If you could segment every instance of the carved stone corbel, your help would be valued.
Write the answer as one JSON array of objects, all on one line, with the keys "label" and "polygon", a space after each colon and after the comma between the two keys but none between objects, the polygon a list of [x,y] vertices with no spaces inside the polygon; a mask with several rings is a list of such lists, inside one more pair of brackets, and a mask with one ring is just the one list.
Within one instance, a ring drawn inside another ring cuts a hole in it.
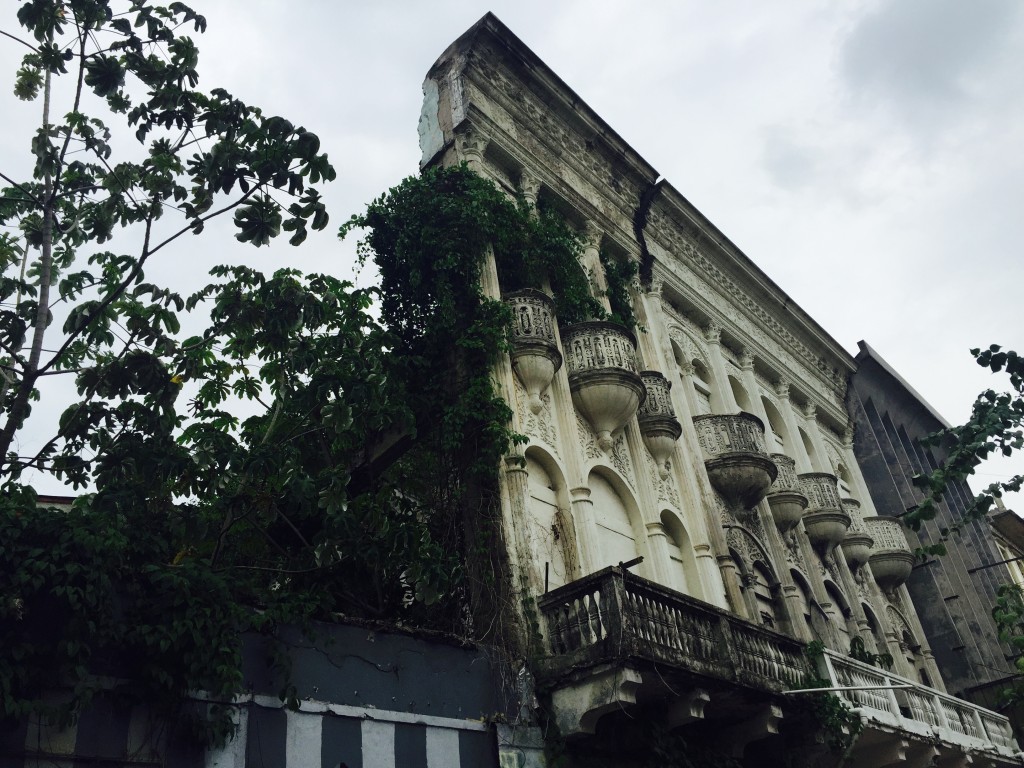
[{"label": "carved stone corbel", "polygon": [[636,692],[642,682],[640,672],[630,668],[608,667],[590,671],[585,678],[559,687],[552,695],[552,703],[560,732],[565,738],[586,734],[594,734],[598,720],[605,714],[636,702]]},{"label": "carved stone corbel", "polygon": [[882,741],[873,743],[854,750],[852,757],[852,762],[859,765],[883,767],[897,764],[902,766],[906,764],[911,745],[909,740],[893,736]]},{"label": "carved stone corbel", "polygon": [[728,745],[733,755],[738,758],[742,758],[744,750],[749,743],[761,740],[772,735],[778,734],[778,725],[783,716],[782,708],[777,705],[769,703],[763,705],[759,712],[742,722],[723,730],[721,741]]},{"label": "carved stone corbel", "polygon": [[704,718],[704,709],[710,699],[709,693],[701,688],[694,688],[685,693],[671,703],[665,715],[665,721],[668,728],[673,729]]}]

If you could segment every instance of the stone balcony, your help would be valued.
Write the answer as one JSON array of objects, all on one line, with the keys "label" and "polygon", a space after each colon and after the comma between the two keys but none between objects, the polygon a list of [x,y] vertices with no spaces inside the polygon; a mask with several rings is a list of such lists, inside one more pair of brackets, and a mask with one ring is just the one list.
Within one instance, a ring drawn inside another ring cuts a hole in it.
[{"label": "stone balcony", "polygon": [[[539,686],[551,693],[551,710],[561,735],[572,742],[615,732],[622,723],[651,716],[668,730],[692,724],[719,744],[728,744],[735,756],[758,754],[771,764],[794,740],[807,745],[801,765],[835,764],[835,757],[823,755],[802,694],[786,695],[785,691],[807,687],[813,669],[801,642],[613,566],[549,592],[536,600],[544,634],[541,658],[534,664]],[[869,768],[892,765],[922,766],[998,766],[1021,765],[1007,718],[899,676],[826,650],[819,661],[819,675],[833,688],[860,688],[835,692],[860,714],[865,728],[852,745],[850,766]],[[607,716],[607,724],[598,731],[598,721]]]},{"label": "stone balcony", "polygon": [[704,414],[692,418],[710,482],[722,497],[733,512],[740,513],[753,509],[765,496],[778,474],[778,468],[769,456],[765,447],[764,426],[760,419],[752,414],[743,412],[736,414]]},{"label": "stone balcony", "polygon": [[1020,752],[1006,717],[900,676],[826,650],[819,662],[819,674],[834,687],[858,689],[836,691],[861,717],[864,729],[853,746],[851,761],[852,765],[878,766],[890,764],[956,766],[998,766],[1021,765]]},{"label": "stone balcony", "polygon": [[[704,717],[705,705],[724,707],[731,736],[740,745],[772,734],[782,714],[776,694],[803,681],[810,669],[800,642],[613,566],[556,589],[537,600],[546,633],[546,657],[538,664],[540,682],[553,685],[553,706],[561,733],[568,738],[594,733],[597,721],[603,715],[652,698],[665,697],[664,715],[667,725],[673,728]],[[765,695],[752,699],[735,693],[743,689],[754,689]]]}]

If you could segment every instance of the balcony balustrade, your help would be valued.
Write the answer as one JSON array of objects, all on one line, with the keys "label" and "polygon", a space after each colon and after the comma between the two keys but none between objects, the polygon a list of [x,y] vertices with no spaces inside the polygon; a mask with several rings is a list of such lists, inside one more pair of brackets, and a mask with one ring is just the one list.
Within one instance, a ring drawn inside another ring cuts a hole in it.
[{"label": "balcony balustrade", "polygon": [[777,477],[778,469],[766,452],[763,422],[753,414],[741,413],[732,415],[710,414],[695,416],[693,420],[710,481],[734,511],[750,510],[762,500]]},{"label": "balcony balustrade", "polygon": [[768,493],[767,498],[775,524],[781,533],[789,531],[799,523],[808,503],[807,497],[801,493],[800,483],[795,467],[795,460],[787,455],[777,453],[770,455],[778,470],[778,474]]},{"label": "balcony balustrade", "polygon": [[819,472],[799,474],[802,492],[809,498],[809,504],[803,518],[804,528],[813,545],[820,550],[825,552],[829,551],[842,541],[851,523],[850,517],[842,509],[838,491],[838,480],[833,474]]},{"label": "balcony balustrade", "polygon": [[855,498],[842,498],[842,507],[851,519],[850,527],[841,543],[842,549],[847,562],[852,570],[856,571],[868,561],[874,541],[867,531],[860,508],[860,503]]},{"label": "balcony balustrade", "polygon": [[513,313],[511,362],[514,371],[526,390],[530,409],[534,413],[539,413],[543,406],[541,396],[550,384],[563,362],[561,354],[558,350],[554,330],[554,301],[540,290],[525,289],[507,294],[502,298]]},{"label": "balcony balustrade", "polygon": [[801,643],[613,566],[556,589],[537,600],[546,625],[550,666],[560,669],[625,659],[646,660],[670,665],[675,669],[775,691],[800,684],[810,671]]},{"label": "balcony balustrade", "polygon": [[671,384],[661,373],[654,371],[642,371],[641,375],[646,391],[646,397],[640,407],[637,418],[641,433],[645,444],[654,459],[662,479],[668,476],[668,460],[683,429],[676,418],[670,395]]},{"label": "balcony balustrade", "polygon": [[888,592],[897,588],[909,578],[915,559],[907,542],[905,534],[898,520],[882,517],[869,517],[864,520],[869,534],[874,542],[874,547],[869,559],[869,565],[875,580],[882,589]]},{"label": "balcony balustrade", "polygon": [[612,435],[632,418],[646,397],[647,391],[637,369],[636,352],[637,342],[632,333],[619,324],[603,321],[589,321],[560,328],[566,359],[571,395],[575,406],[597,433],[599,446],[607,452],[613,445]]},{"label": "balcony balustrade", "polygon": [[[1019,765],[1018,750],[1008,719],[1003,716],[892,673],[826,650],[819,662],[819,674],[833,686],[842,688],[859,687],[863,690],[840,690],[835,693],[860,713],[866,729],[882,731],[898,729],[939,745],[940,752],[973,753],[975,765],[979,763],[980,753],[986,754],[995,764],[1004,764],[1009,760]],[[908,687],[893,689],[895,685]],[[854,753],[854,765],[858,761]]]}]

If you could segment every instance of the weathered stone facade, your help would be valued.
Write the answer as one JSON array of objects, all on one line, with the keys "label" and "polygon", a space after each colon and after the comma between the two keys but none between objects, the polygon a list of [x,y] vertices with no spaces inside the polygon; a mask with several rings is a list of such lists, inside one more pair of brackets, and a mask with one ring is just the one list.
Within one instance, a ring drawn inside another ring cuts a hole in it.
[{"label": "weathered stone facade", "polygon": [[[587,239],[583,263],[601,300],[606,283],[599,253],[638,263],[640,277],[629,293],[641,332],[634,337],[605,323],[553,327],[541,357],[567,365],[546,365],[544,377],[525,376],[519,348],[494,374],[515,411],[513,428],[530,438],[521,455],[509,459],[501,475],[505,536],[527,609],[539,614],[544,657],[536,666],[562,736],[581,744],[639,712],[664,719],[664,725],[714,732],[754,765],[765,758],[788,712],[781,690],[802,684],[804,644],[819,639],[827,648],[821,672],[835,685],[877,687],[843,694],[866,713],[868,727],[854,751],[855,763],[871,766],[883,747],[901,754],[930,749],[943,760],[981,750],[1004,763],[1015,749],[1002,720],[943,695],[944,683],[905,585],[913,560],[901,529],[879,517],[854,454],[852,426],[844,402],[855,361],[492,15],[488,15],[447,50],[428,73],[420,129],[423,165],[465,163],[507,191],[556,210]],[[873,652],[892,654],[898,678],[847,658],[853,637]],[[498,298],[503,289],[493,266],[485,275],[485,291]]]}]

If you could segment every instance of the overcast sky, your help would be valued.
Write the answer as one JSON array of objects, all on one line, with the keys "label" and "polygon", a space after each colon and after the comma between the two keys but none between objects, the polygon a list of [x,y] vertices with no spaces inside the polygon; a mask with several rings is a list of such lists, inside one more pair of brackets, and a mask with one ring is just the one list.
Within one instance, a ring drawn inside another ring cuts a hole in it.
[{"label": "overcast sky", "polygon": [[[193,240],[160,268],[167,280],[192,272],[199,278],[214,263],[244,259],[266,270],[285,265],[350,277],[355,243],[337,244],[333,233],[348,216],[418,167],[417,125],[423,76],[447,45],[490,9],[627,141],[850,352],[865,338],[951,423],[964,421],[977,392],[998,382],[974,364],[967,349],[996,342],[1022,351],[1024,269],[1017,242],[1024,192],[1024,5],[1018,0],[895,0],[842,3],[824,0],[615,3],[602,0],[532,2],[337,2],[196,0],[191,4],[208,18],[209,30],[199,37],[201,87],[220,87],[317,132],[340,175],[326,192],[333,225],[297,251],[283,242],[258,252],[234,243],[227,231]],[[0,171],[23,166],[30,135],[14,128],[38,112],[38,105],[17,106],[5,95],[0,143]],[[0,39],[0,70],[11,84],[19,50]],[[13,5],[0,21],[0,29],[13,28]]]}]

